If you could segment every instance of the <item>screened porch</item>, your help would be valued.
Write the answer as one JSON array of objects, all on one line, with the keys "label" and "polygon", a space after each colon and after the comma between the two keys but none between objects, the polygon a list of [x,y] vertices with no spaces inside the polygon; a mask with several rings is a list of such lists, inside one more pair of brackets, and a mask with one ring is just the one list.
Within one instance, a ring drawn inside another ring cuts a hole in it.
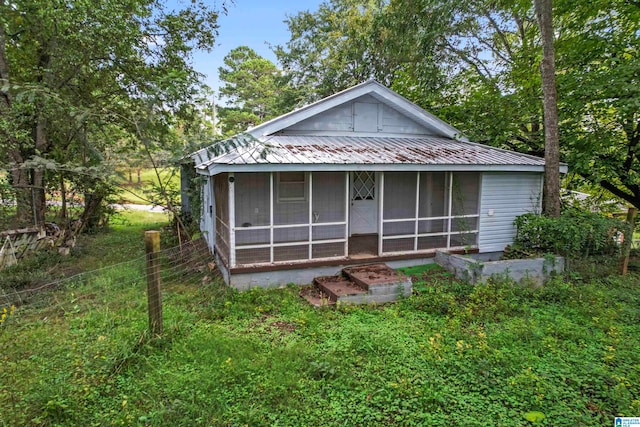
[{"label": "screened porch", "polygon": [[[480,172],[356,172],[334,171],[294,172],[273,172],[224,173],[213,177],[216,251],[228,268],[347,259],[354,256],[354,248],[370,258],[433,252],[437,249],[477,248],[480,186]],[[362,217],[356,215],[360,204],[375,222],[369,232],[362,226]]]}]

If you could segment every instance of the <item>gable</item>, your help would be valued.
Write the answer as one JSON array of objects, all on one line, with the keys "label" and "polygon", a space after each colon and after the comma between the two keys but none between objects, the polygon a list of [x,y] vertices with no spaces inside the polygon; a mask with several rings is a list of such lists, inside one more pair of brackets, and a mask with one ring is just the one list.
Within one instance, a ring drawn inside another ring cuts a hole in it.
[{"label": "gable", "polygon": [[348,133],[353,136],[366,136],[371,133],[378,134],[385,133],[389,136],[405,134],[418,135],[431,135],[465,141],[468,141],[458,130],[398,94],[383,86],[375,80],[371,80],[343,91],[249,129],[247,133],[257,138],[278,134],[315,134],[323,132],[327,135],[337,134],[342,135]]},{"label": "gable", "polygon": [[337,106],[294,124],[277,133],[284,135],[291,134],[306,134],[311,135],[321,133],[326,134],[327,132],[338,135],[377,134],[378,133],[400,135],[437,135],[436,131],[423,126],[385,103],[378,100],[370,95],[364,95],[354,100]]}]

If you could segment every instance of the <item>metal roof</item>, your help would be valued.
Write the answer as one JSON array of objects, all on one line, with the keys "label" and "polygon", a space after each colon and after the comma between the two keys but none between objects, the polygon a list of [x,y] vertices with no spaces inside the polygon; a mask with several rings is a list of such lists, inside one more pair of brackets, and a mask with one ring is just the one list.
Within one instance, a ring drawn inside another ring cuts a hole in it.
[{"label": "metal roof", "polygon": [[439,137],[422,136],[414,137],[369,137],[335,136],[283,135],[275,135],[251,141],[223,154],[208,156],[201,151],[196,158],[196,168],[202,171],[224,165],[232,166],[259,165],[267,166],[288,165],[310,166],[315,165],[378,165],[397,166],[402,169],[401,165],[478,166],[522,166],[530,170],[544,167],[544,159],[479,144]]}]

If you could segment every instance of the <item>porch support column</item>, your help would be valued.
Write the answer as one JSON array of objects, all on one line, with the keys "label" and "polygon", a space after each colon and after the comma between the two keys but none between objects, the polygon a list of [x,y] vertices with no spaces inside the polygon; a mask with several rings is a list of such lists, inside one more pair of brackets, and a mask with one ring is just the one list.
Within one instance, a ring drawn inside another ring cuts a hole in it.
[{"label": "porch support column", "polygon": [[452,203],[453,181],[453,172],[448,172],[448,203],[447,236],[447,249],[451,248],[450,247],[451,236],[452,214]]},{"label": "porch support column", "polygon": [[349,186],[350,178],[350,172],[346,170],[345,175],[345,227],[344,232],[345,232],[344,236],[345,240],[344,251],[345,249],[344,256],[348,258],[349,252],[349,238],[350,234],[349,230],[350,224],[350,190]]},{"label": "porch support column", "polygon": [[234,183],[235,179],[233,171],[228,174],[228,192],[229,226],[229,260],[230,268],[236,267],[235,223],[235,187]]},{"label": "porch support column", "polygon": [[308,192],[309,196],[308,207],[309,210],[308,215],[308,223],[309,221],[308,230],[308,259],[311,260],[312,258],[312,247],[313,217],[314,219],[313,212],[313,202],[312,204],[313,196],[313,176],[312,172],[308,172],[308,183],[309,187]]},{"label": "porch support column", "polygon": [[381,171],[379,177],[379,184],[378,211],[379,215],[378,216],[378,256],[383,256],[383,235],[384,197],[385,188],[384,179],[384,173],[385,172]]},{"label": "porch support column", "polygon": [[414,251],[418,251],[418,240],[419,222],[418,217],[419,219],[419,211],[420,189],[420,173],[419,170],[416,174],[416,179],[415,212],[415,220],[414,235],[415,233],[414,240]]},{"label": "porch support column", "polygon": [[274,227],[273,229],[274,223],[274,173],[270,171],[269,176],[270,183],[269,198],[270,207],[269,205],[270,216],[269,223],[270,228],[269,228],[270,260],[271,263],[274,263]]}]

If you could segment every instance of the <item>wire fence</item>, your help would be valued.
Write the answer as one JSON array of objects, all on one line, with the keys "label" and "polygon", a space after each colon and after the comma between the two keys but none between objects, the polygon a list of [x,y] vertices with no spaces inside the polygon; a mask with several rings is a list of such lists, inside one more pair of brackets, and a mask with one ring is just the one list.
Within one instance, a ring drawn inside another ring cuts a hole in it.
[{"label": "wire fence", "polygon": [[[54,302],[52,291],[64,289],[75,289],[82,288],[87,292],[99,293],[134,287],[139,287],[141,292],[146,281],[147,268],[146,255],[141,255],[130,260],[43,283],[38,283],[19,289],[0,289],[0,312],[5,308],[15,307],[42,306]],[[216,268],[213,258],[204,239],[200,238],[177,246],[161,250],[157,255],[160,262],[161,281],[163,286],[169,286],[175,284],[207,284],[219,279],[219,273]]]}]

